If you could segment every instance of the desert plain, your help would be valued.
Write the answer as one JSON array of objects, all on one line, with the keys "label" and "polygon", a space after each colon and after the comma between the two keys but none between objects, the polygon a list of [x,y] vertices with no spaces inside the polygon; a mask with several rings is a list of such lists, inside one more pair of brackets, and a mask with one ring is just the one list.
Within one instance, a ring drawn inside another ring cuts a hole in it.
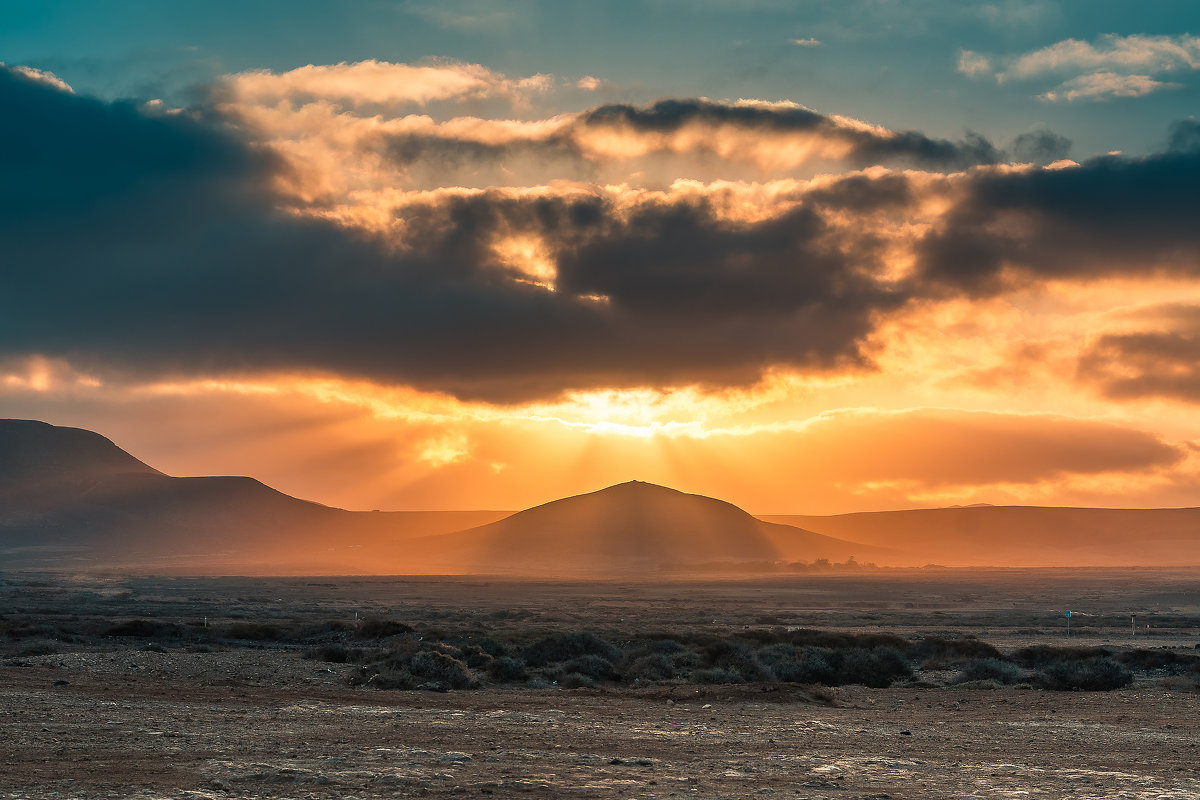
[{"label": "desert plain", "polygon": [[[19,572],[0,574],[0,795],[13,798],[685,797],[918,798],[1194,798],[1200,796],[1200,696],[1194,659],[1200,652],[1200,572],[1181,569],[930,569],[634,581],[526,581],[481,577],[165,577]],[[909,671],[880,688],[835,680],[829,685],[780,680],[790,673],[770,659],[784,652],[862,652],[881,643],[902,655]],[[1095,692],[1050,685],[1029,659],[1095,658],[1102,650],[1105,660],[1128,666],[1129,685]],[[467,666],[462,684],[420,678],[415,653]],[[1013,679],[963,680],[990,645]],[[608,655],[548,654],[546,642],[597,648]],[[407,680],[386,672],[406,652]],[[666,673],[647,668],[664,652],[673,660]]]}]

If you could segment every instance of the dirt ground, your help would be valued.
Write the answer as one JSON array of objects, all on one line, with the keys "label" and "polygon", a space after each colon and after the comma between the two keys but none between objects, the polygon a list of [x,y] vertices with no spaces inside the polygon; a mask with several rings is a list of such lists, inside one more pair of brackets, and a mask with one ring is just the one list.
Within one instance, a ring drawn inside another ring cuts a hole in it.
[{"label": "dirt ground", "polygon": [[[1200,696],[1141,679],[1131,688],[1109,692],[1050,692],[1031,688],[966,689],[947,686],[931,674],[922,683],[884,689],[844,686],[814,692],[792,685],[660,686],[644,689],[489,688],[445,693],[349,688],[345,666],[308,660],[292,648],[145,651],[141,642],[79,642],[37,656],[0,653],[0,796],[15,798],[327,798],[497,796],[590,798],[787,796],[809,798],[1200,798]],[[1143,620],[1142,645],[1193,650],[1200,641],[1199,582],[1191,573],[1060,576],[943,575],[932,581],[897,576],[650,585],[511,584],[468,581],[189,579],[0,575],[0,614],[11,620],[155,618],[312,619],[369,612],[452,625],[464,618],[493,625],[587,623],[598,629],[692,626],[735,628],[760,620],[852,630],[902,630],[905,635],[968,628],[1005,649],[1027,642],[1059,641],[1063,585],[1082,614],[1077,632],[1087,644],[1131,641],[1130,608]]]}]

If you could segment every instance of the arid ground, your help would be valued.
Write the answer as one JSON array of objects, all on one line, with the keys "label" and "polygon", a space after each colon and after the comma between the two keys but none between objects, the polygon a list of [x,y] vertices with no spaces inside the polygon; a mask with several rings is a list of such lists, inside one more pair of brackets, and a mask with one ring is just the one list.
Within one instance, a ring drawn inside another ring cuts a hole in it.
[{"label": "arid ground", "polygon": [[[0,576],[0,795],[17,798],[389,797],[394,796],[945,798],[1200,798],[1200,695],[1191,659],[1200,653],[1200,574],[1183,571],[928,571],[665,583],[528,583],[482,579],[290,578],[161,578],[11,573]],[[677,665],[703,642],[709,657],[730,642],[750,642],[763,660],[806,630],[808,636],[844,634],[859,645],[879,636],[908,641],[912,672],[879,689],[848,682],[825,687],[775,680],[713,679],[715,667],[646,680],[604,674],[553,683],[555,664],[533,669],[531,641],[580,631],[628,652],[632,641],[680,642]],[[414,652],[430,642],[465,659],[470,638],[525,655],[531,666],[521,679],[491,680],[491,665],[474,670],[479,688],[444,691],[384,688],[362,676],[381,667],[380,653]],[[1131,665],[1132,685],[1109,691],[1051,691],[1034,668],[1011,686],[995,680],[958,681],[969,661],[957,658],[945,642],[995,647],[1014,671],[1022,653],[1097,654]],[[1066,608],[1072,609],[1072,638],[1065,637]],[[942,643],[943,655],[927,658],[930,643]]]}]

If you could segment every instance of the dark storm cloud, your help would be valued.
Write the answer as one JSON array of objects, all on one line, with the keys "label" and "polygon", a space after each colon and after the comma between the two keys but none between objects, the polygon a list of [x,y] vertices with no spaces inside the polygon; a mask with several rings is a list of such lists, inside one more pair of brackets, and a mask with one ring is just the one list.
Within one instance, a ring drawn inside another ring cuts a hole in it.
[{"label": "dark storm cloud", "polygon": [[1017,161],[1045,165],[1068,157],[1072,143],[1068,138],[1049,130],[1038,130],[1019,134],[1012,143],[1008,150]]},{"label": "dark storm cloud", "polygon": [[950,291],[995,292],[1015,281],[1113,276],[1146,277],[1165,272],[1192,275],[1200,273],[1200,204],[1196,189],[1200,176],[1200,148],[1182,146],[1192,141],[1176,127],[1177,148],[1144,157],[1105,156],[1075,167],[1055,170],[993,171],[974,175],[965,185],[965,195],[918,249],[923,278]]},{"label": "dark storm cloud", "polygon": [[[520,198],[498,192],[461,196],[405,211],[409,247],[399,251],[370,234],[274,210],[274,199],[259,189],[282,166],[261,157],[213,124],[183,114],[157,115],[80,98],[3,70],[0,75],[6,213],[0,223],[4,268],[0,276],[0,347],[9,354],[41,353],[105,374],[202,375],[250,370],[324,370],[504,401],[600,385],[752,382],[770,365],[823,368],[862,360],[858,348],[875,312],[904,301],[865,278],[860,261],[871,258],[870,239],[856,245],[826,227],[818,212],[804,208],[763,224],[728,223],[702,200],[651,204],[620,214],[605,199],[583,194]],[[515,282],[490,249],[493,241],[512,232],[535,233],[559,248],[559,292]]]}]

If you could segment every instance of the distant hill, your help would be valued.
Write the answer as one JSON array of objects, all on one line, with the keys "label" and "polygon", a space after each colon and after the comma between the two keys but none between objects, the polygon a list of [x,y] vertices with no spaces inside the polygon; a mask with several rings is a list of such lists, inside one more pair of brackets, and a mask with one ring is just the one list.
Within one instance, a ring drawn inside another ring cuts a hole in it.
[{"label": "distant hill", "polygon": [[150,570],[351,573],[404,572],[404,542],[410,538],[442,533],[503,518],[508,512],[351,512],[293,498],[248,477],[170,477],[141,462],[104,437],[90,431],[25,420],[0,420],[0,564],[11,567],[108,567]]},{"label": "distant hill", "polygon": [[442,559],[447,569],[565,575],[625,574],[660,570],[664,565],[745,564],[751,562],[862,558],[883,553],[882,549],[847,542],[794,527],[764,522],[728,502],[635,480],[590,493],[553,501],[474,529],[411,543],[417,558]]},{"label": "distant hill", "polygon": [[353,512],[292,498],[248,477],[169,477],[94,432],[25,420],[0,420],[0,568],[92,569],[223,574],[390,574],[455,572],[593,576],[657,573],[665,564],[680,568],[772,562],[856,560],[896,566],[1057,566],[1200,565],[1200,509],[1103,509],[984,506],[819,516],[765,516],[758,519],[724,501],[641,482],[629,482],[520,511],[404,512]]},{"label": "distant hill", "polygon": [[935,563],[951,566],[983,565],[1002,566],[1055,566],[1200,565],[1200,508],[1160,509],[1110,509],[981,505],[968,507],[856,513],[830,516],[762,515],[763,520],[802,527],[828,535],[893,549],[908,556],[900,562],[913,565]]}]

